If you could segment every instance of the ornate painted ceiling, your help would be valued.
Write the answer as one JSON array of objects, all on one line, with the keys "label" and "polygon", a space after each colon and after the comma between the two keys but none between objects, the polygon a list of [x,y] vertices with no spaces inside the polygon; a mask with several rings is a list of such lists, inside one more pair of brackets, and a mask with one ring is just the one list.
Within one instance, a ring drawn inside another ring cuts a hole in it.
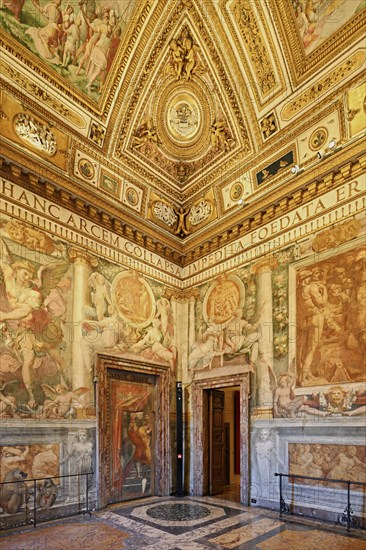
[{"label": "ornate painted ceiling", "polygon": [[335,173],[361,156],[365,124],[365,34],[366,12],[364,0],[149,0],[1,0],[0,5],[1,37],[1,139],[2,173],[81,214],[144,244],[178,263],[185,264],[283,211],[317,193],[321,176]]}]

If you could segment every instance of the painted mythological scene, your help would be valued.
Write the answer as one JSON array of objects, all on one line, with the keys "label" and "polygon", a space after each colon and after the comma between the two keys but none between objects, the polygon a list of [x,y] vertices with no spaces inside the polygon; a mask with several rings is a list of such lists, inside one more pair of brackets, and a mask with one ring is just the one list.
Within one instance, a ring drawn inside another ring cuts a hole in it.
[{"label": "painted mythological scene", "polygon": [[0,25],[6,31],[55,70],[70,83],[95,99],[99,97],[127,25],[132,18],[136,2],[132,0],[1,0],[0,5]]},{"label": "painted mythological scene", "polygon": [[163,363],[169,366],[174,377],[177,356],[173,312],[170,300],[163,286],[149,281],[135,271],[122,269],[79,249],[73,249],[22,222],[2,219],[0,226],[1,261],[0,282],[1,295],[0,310],[0,417],[5,418],[57,419],[68,420],[93,418],[95,414],[94,389],[94,374],[96,354],[100,352],[129,355]]},{"label": "painted mythological scene", "polygon": [[[362,445],[332,445],[308,443],[297,443],[295,444],[289,443],[289,473],[295,475],[307,476],[321,478],[325,478],[337,480],[347,480],[366,483],[366,448]],[[322,482],[323,485],[329,487],[338,487],[346,489],[346,484],[337,484]],[[319,482],[314,482],[310,480],[295,480],[295,483],[319,485]],[[351,490],[361,490],[362,488],[357,489],[357,485],[353,485]]]},{"label": "painted mythological scene", "polygon": [[366,7],[364,0],[293,0],[292,4],[296,19],[296,25],[306,54],[308,54],[321,44]]},{"label": "painted mythological scene", "polygon": [[366,324],[366,272],[365,268],[366,256],[365,246],[322,261],[297,271],[297,284],[296,305],[297,315],[296,324],[297,330],[296,347],[298,375],[298,385],[305,386],[360,382],[365,380]]}]

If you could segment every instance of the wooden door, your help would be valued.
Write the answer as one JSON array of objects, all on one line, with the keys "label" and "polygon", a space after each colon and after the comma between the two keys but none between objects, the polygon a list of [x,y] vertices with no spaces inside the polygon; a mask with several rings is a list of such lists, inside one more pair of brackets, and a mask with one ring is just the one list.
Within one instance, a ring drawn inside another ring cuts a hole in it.
[{"label": "wooden door", "polygon": [[225,484],[225,436],[224,413],[224,408],[225,392],[217,390],[210,390],[209,393],[209,495],[215,495],[221,493]]}]

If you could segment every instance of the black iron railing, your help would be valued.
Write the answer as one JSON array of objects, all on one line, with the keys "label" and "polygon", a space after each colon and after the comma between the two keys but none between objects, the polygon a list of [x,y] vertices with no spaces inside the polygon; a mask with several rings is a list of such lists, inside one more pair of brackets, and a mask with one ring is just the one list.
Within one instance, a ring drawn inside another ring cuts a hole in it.
[{"label": "black iron railing", "polygon": [[[58,486],[54,480],[76,478],[77,482],[77,497],[74,502],[67,503],[62,501],[57,503],[62,509],[59,514],[55,513],[52,514],[52,519],[79,514],[89,514],[91,517],[90,500],[90,489],[89,476],[93,475],[93,472],[82,473],[40,478],[25,478],[21,480],[11,481],[5,481],[0,484],[0,495],[4,495],[6,492],[5,486],[16,484],[15,486],[22,496],[22,505],[16,510],[10,510],[4,509],[7,518],[15,516],[25,512],[27,516],[31,510],[33,512],[25,523],[33,524],[35,528],[38,522],[50,520],[50,514],[42,514],[42,519],[39,520],[40,511],[44,512],[46,509],[50,511],[56,501],[58,490]],[[1,521],[1,527],[9,528],[8,522]],[[30,494],[33,493],[33,503],[29,504],[31,500]],[[81,487],[85,484],[85,490]]]},{"label": "black iron railing", "polygon": [[347,526],[347,531],[350,531],[350,527],[361,528],[361,519],[355,515],[351,505],[351,485],[362,486],[366,488],[366,483],[346,480],[323,478],[291,474],[275,473],[274,475],[279,478],[280,518],[284,514],[293,513],[293,508],[287,504],[283,496],[282,477],[290,478],[294,481],[295,479],[316,481],[320,482],[335,483],[345,485],[347,488],[347,505],[344,510],[345,511],[337,516],[337,523],[344,526]]}]

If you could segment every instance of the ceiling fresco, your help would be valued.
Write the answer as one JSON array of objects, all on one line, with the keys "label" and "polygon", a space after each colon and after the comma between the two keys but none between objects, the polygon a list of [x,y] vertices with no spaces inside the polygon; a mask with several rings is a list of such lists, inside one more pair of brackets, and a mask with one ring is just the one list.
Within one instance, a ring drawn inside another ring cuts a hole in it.
[{"label": "ceiling fresco", "polygon": [[[26,168],[42,175],[66,193],[77,207],[92,201],[101,220],[112,218],[164,243],[165,247],[183,252],[232,231],[234,226],[249,227],[242,219],[262,219],[263,213],[299,187],[292,170],[297,165],[306,186],[306,169],[322,157],[331,170],[347,157],[347,146],[360,140],[365,130],[365,41],[366,7],[365,0],[166,0],[0,0],[1,139],[5,161],[20,160]],[[326,155],[329,140],[336,140],[335,156]]]},{"label": "ceiling fresco", "polygon": [[82,0],[54,0],[43,2],[39,0],[3,0],[0,18],[2,28],[14,38],[26,49],[33,53],[52,70],[59,74],[65,81],[97,101],[105,82],[106,77],[111,68],[117,51],[129,25],[133,21],[136,5],[136,1]]}]

